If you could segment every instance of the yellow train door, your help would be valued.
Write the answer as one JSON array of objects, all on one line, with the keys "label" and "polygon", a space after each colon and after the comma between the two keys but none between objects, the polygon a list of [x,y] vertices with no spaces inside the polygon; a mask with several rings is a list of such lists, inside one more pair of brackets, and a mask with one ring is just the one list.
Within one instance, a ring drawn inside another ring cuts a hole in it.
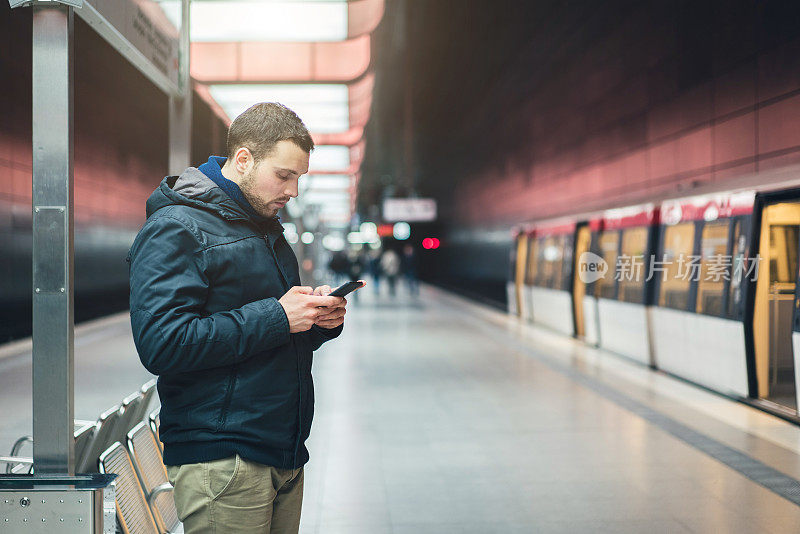
[{"label": "yellow train door", "polygon": [[798,261],[798,241],[800,237],[800,202],[781,202],[768,205],[762,210],[758,266],[753,317],[753,330],[758,398],[782,409],[797,414],[796,386],[792,340],[792,322],[793,318],[795,285],[797,281]]},{"label": "yellow train door", "polygon": [[521,316],[522,312],[522,292],[524,288],[526,270],[527,266],[528,236],[524,233],[518,234],[516,246],[517,248],[516,254],[515,277],[515,291],[517,315]]},{"label": "yellow train door", "polygon": [[578,227],[576,236],[575,247],[573,277],[573,305],[576,337],[581,338],[585,337],[584,308],[584,297],[586,293],[586,285],[581,279],[579,275],[580,271],[580,258],[584,253],[589,251],[591,242],[591,230],[589,226],[585,224]]}]

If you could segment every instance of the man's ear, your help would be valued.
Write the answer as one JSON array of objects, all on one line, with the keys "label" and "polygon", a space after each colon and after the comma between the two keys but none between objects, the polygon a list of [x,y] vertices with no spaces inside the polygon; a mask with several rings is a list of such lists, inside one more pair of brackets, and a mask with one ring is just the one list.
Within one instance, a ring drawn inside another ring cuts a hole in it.
[{"label": "man's ear", "polygon": [[251,170],[254,165],[254,159],[252,154],[248,148],[244,147],[241,147],[236,150],[233,160],[234,167],[239,174],[244,174]]}]

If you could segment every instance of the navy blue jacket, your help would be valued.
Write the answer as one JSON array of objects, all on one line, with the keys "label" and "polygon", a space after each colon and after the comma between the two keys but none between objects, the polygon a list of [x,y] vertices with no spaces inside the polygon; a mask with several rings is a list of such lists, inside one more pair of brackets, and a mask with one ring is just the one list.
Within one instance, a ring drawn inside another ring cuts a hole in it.
[{"label": "navy blue jacket", "polygon": [[312,354],[322,343],[339,335],[342,328],[326,329],[315,326],[307,332],[292,334],[284,311],[278,300],[291,286],[300,285],[297,261],[277,219],[257,222],[214,183],[196,168],[189,168],[179,177],[167,177],[147,200],[147,219],[130,249],[130,305],[133,336],[142,364],[158,378],[158,391],[161,402],[160,437],[164,445],[164,461],[168,466],[207,461],[237,454],[260,463],[282,468],[299,468],[309,460],[305,446],[313,416]]}]

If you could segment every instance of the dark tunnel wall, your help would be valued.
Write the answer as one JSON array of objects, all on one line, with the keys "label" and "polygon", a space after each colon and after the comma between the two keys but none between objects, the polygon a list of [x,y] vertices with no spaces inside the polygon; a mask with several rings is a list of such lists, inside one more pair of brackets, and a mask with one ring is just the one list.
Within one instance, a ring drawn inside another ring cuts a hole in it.
[{"label": "dark tunnel wall", "polygon": [[[366,210],[381,189],[370,185],[368,173],[375,177],[372,184],[412,173],[419,193],[439,200],[442,247],[437,261],[429,261],[424,275],[452,281],[466,288],[484,284],[486,291],[504,301],[500,282],[505,279],[511,226],[523,222],[689,194],[697,187],[746,177],[756,182],[761,174],[800,165],[800,3],[775,1],[714,1],[702,2],[499,2],[489,5],[446,1],[412,6],[404,40],[413,74],[414,169],[404,170],[404,139],[396,131],[403,122],[403,85],[391,72],[402,71],[403,53],[382,55],[390,68],[376,87],[396,106],[385,113],[398,121],[372,124],[377,141],[366,156],[362,201]],[[490,242],[503,249],[490,273],[484,263]],[[383,26],[388,50],[403,28]]]},{"label": "dark tunnel wall", "polygon": [[227,124],[217,115],[212,111],[208,104],[196,95],[192,104],[193,135],[191,141],[191,166],[197,166],[205,162],[210,155],[225,155],[227,128]]},{"label": "dark tunnel wall", "polygon": [[[75,135],[74,139],[75,271],[75,314],[78,321],[126,309],[128,294],[127,251],[137,230],[144,221],[146,198],[168,172],[168,99],[81,20],[75,16]],[[0,2],[0,78],[4,80],[3,97],[0,106],[4,119],[0,122],[0,342],[30,334],[31,318],[31,10],[26,8],[11,10],[6,2]],[[195,98],[192,155],[193,161],[224,149],[225,124],[200,98]]]},{"label": "dark tunnel wall", "polygon": [[457,220],[464,222],[496,221],[508,222],[544,218],[574,212],[576,206],[587,209],[634,203],[669,193],[685,194],[699,186],[800,163],[800,38],[800,4],[771,2],[731,2],[643,5],[608,23],[607,31],[593,37],[587,26],[570,48],[575,52],[564,55],[519,105],[517,122],[526,145],[500,153],[493,164],[470,176],[459,189],[455,205]]}]

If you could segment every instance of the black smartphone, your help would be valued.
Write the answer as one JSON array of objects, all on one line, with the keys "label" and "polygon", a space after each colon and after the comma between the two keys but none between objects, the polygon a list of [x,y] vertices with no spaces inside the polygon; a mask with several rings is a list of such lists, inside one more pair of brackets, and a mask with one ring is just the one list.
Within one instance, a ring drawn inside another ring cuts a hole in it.
[{"label": "black smartphone", "polygon": [[343,297],[355,290],[365,285],[365,281],[361,280],[347,282],[334,290],[327,296]]}]

